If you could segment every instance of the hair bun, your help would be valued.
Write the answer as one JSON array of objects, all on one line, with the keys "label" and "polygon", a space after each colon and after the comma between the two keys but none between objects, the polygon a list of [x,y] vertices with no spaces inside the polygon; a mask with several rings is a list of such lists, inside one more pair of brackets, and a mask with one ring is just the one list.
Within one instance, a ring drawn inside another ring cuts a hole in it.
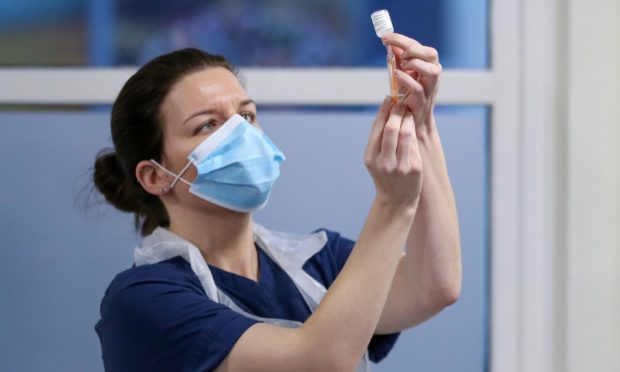
[{"label": "hair bun", "polygon": [[127,212],[138,212],[139,208],[139,195],[137,195],[135,182],[126,175],[116,154],[112,149],[105,149],[97,154],[94,167],[93,178],[94,184],[101,194],[103,194],[106,200],[120,210]]}]

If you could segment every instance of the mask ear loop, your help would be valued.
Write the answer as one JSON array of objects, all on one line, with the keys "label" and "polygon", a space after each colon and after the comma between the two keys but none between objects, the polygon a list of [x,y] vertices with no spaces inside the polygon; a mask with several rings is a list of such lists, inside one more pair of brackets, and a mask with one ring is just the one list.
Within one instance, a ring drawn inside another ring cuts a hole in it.
[{"label": "mask ear loop", "polygon": [[174,178],[173,182],[169,185],[168,189],[172,189],[175,186],[176,182],[180,180],[189,186],[191,186],[191,183],[180,177],[189,169],[189,168],[192,163],[190,160],[186,165],[180,172],[178,175],[170,171],[153,159],[150,159],[150,161],[159,167],[164,171],[170,175],[174,177]]}]

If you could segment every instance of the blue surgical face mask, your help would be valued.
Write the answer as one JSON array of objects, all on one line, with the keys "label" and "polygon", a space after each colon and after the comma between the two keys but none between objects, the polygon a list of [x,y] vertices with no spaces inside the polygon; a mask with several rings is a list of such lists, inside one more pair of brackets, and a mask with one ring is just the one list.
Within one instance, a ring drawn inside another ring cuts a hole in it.
[{"label": "blue surgical face mask", "polygon": [[[171,172],[154,160],[151,161],[176,178],[169,187],[173,188],[178,180],[190,185],[190,192],[214,204],[233,210],[241,212],[250,212],[262,208],[268,201],[272,186],[279,175],[279,165],[285,158],[283,154],[262,131],[254,127],[239,115],[235,114],[191,152],[188,157],[189,161],[178,175]],[[197,178],[191,183],[180,177],[193,164],[197,170]]]}]

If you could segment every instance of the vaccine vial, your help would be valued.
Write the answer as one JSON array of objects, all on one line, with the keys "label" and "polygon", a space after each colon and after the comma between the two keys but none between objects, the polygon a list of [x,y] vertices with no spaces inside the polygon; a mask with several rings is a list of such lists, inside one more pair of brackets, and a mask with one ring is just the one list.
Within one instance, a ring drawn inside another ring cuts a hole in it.
[{"label": "vaccine vial", "polygon": [[[373,12],[371,15],[371,20],[377,36],[381,38],[386,35],[394,32],[394,28],[391,21],[388,11],[384,9]],[[398,84],[394,74],[396,67],[395,57],[392,48],[386,44],[387,54],[387,58],[386,56],[389,77],[390,93],[392,102],[395,103],[399,100],[400,96],[398,92]]]},{"label": "vaccine vial", "polygon": [[375,11],[371,15],[371,19],[376,33],[379,38],[383,37],[383,36],[394,32],[394,28],[392,24],[391,19],[387,10],[384,9]]}]

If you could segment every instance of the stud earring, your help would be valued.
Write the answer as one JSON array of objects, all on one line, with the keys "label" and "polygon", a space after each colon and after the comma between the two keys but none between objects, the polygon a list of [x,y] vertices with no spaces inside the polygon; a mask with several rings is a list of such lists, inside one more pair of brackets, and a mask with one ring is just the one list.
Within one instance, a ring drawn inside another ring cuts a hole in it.
[{"label": "stud earring", "polygon": [[168,185],[165,186],[160,189],[160,192],[165,194],[166,193],[170,190],[170,186]]}]

